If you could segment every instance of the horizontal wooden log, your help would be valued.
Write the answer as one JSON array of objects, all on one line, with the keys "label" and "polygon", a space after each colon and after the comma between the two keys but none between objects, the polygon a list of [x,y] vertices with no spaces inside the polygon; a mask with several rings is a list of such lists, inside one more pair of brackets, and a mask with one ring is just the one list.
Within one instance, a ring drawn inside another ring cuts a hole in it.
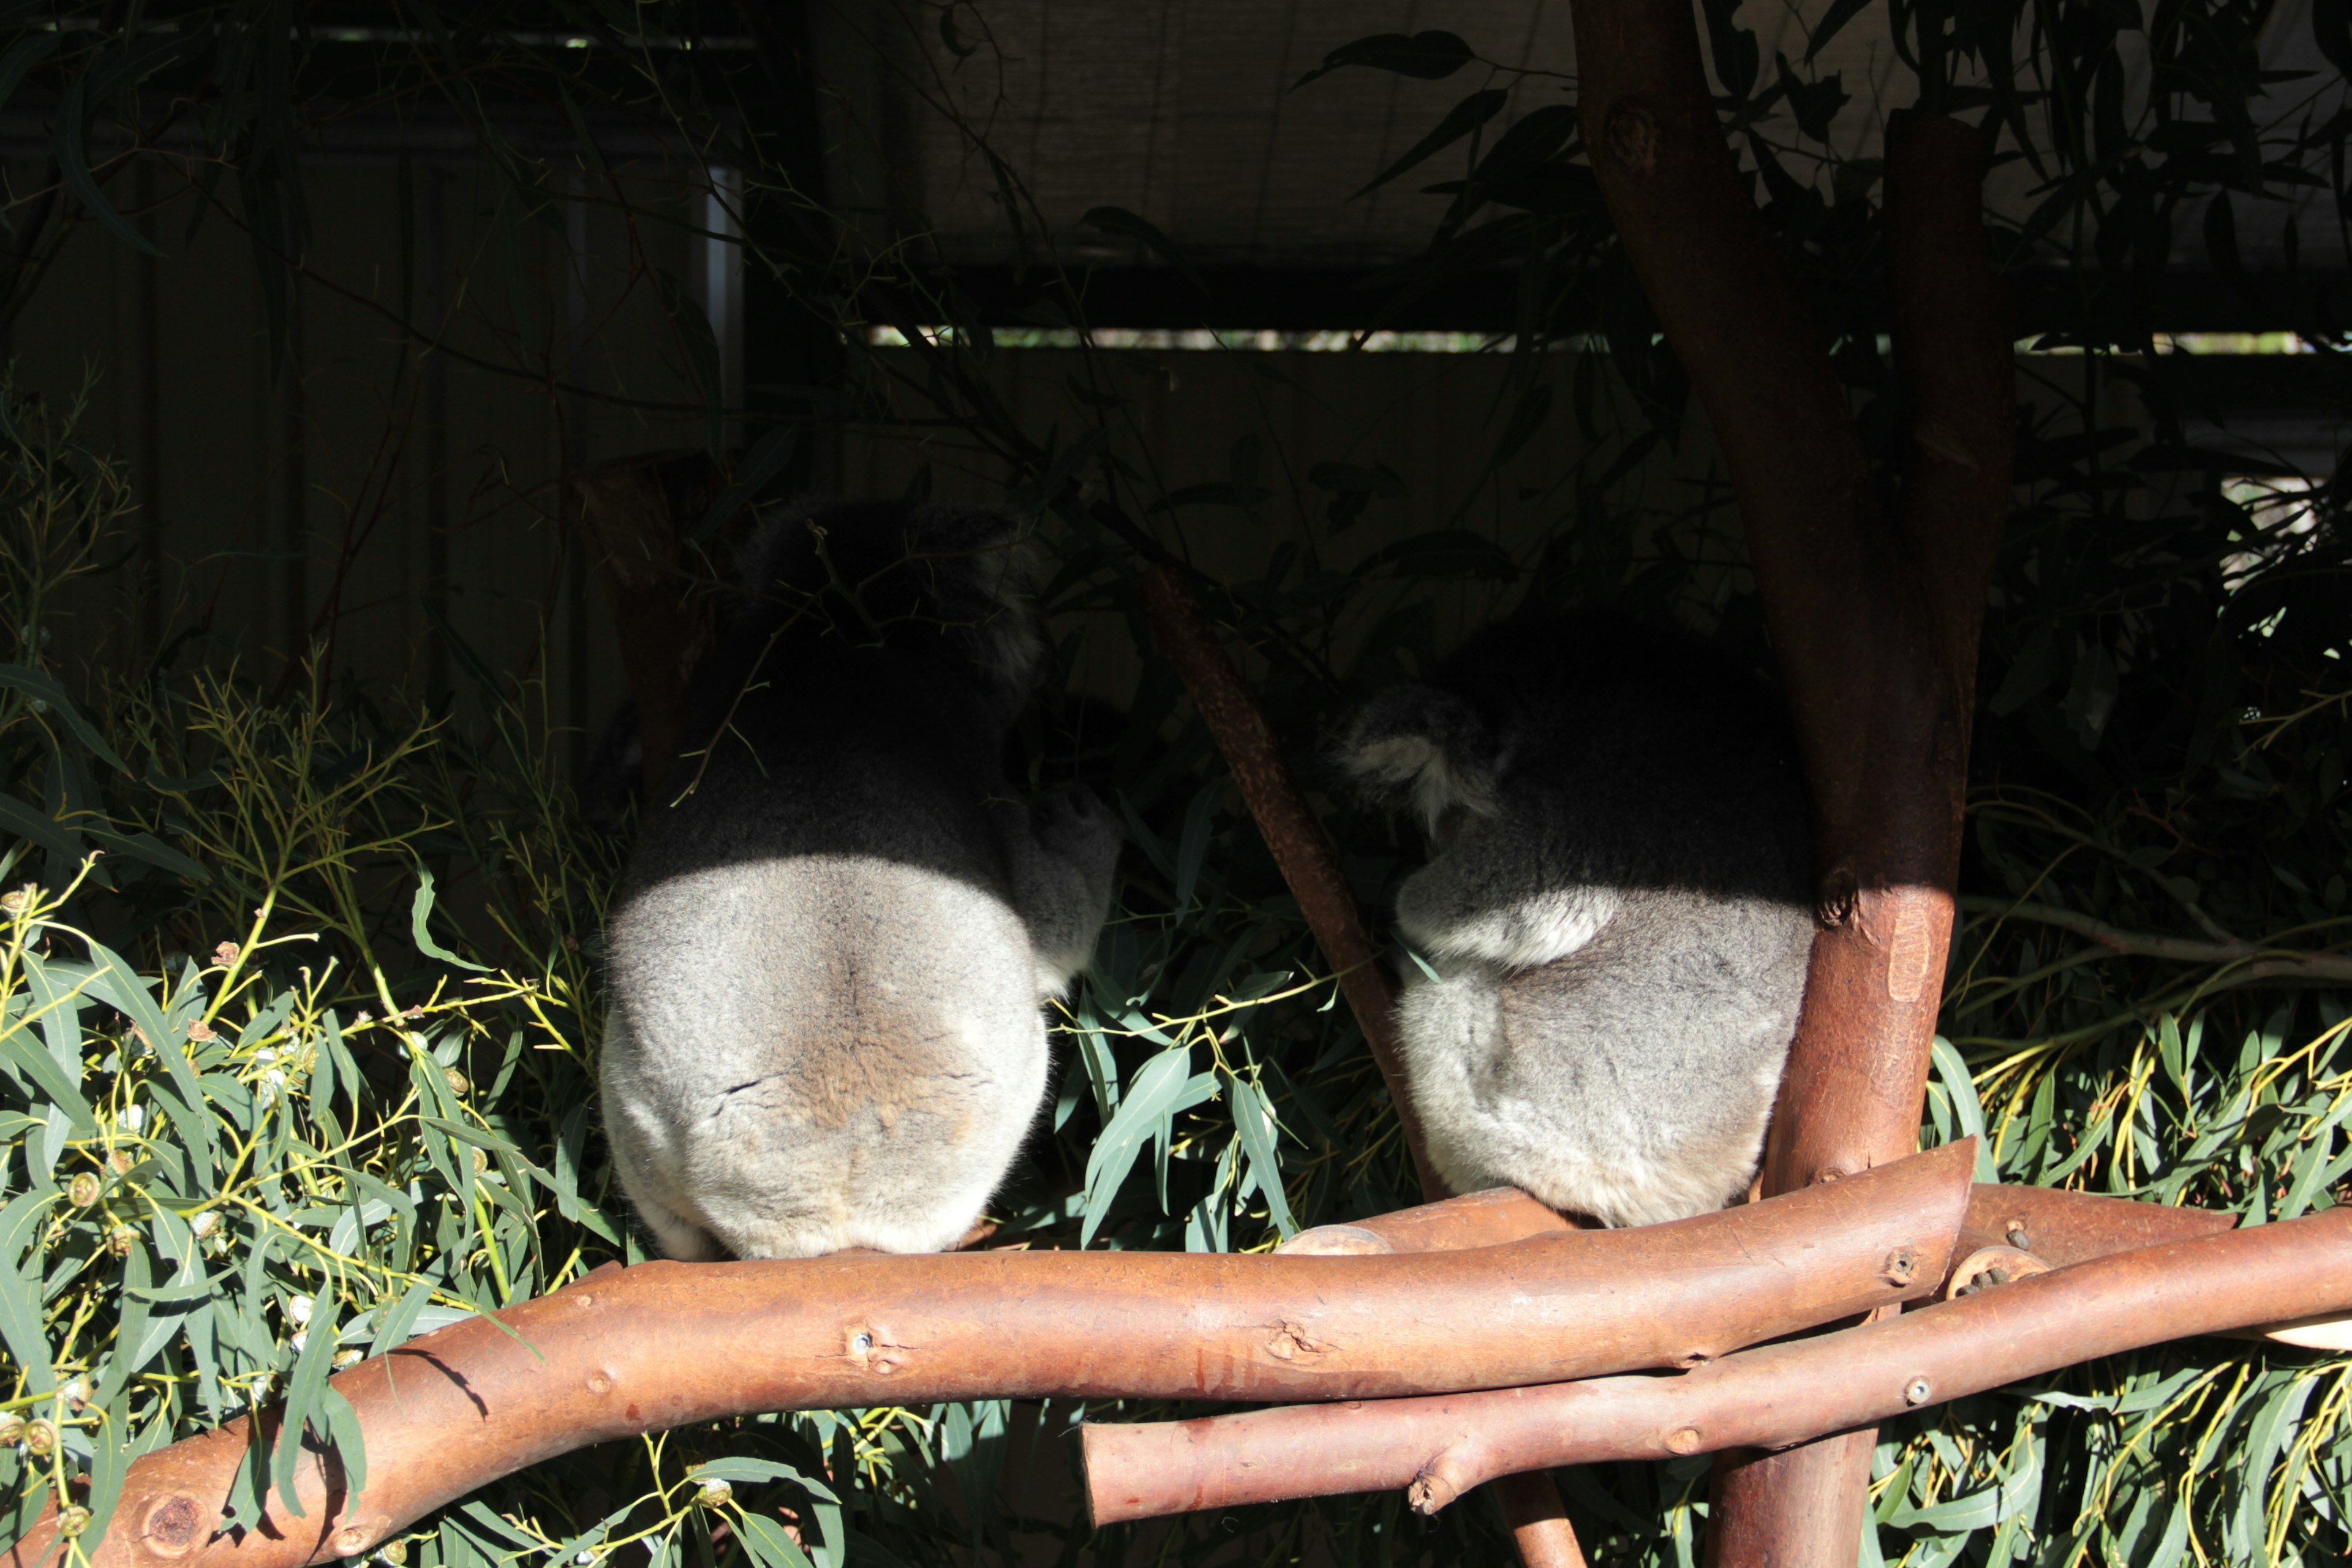
[{"label": "horizontal wooden log", "polygon": [[[215,1532],[247,1436],[244,1418],[137,1460],[92,1568],[175,1564],[285,1568],[361,1553],[414,1519],[497,1478],[583,1445],[756,1412],[1009,1397],[1338,1400],[1510,1386],[1642,1367],[1690,1365],[1771,1337],[1926,1295],[1943,1279],[1965,1209],[1974,1147],[1965,1142],[1789,1197],[1666,1225],[1616,1231],[1564,1230],[1501,1247],[1380,1257],[1006,1252],[609,1268],[550,1296],[421,1337],[332,1379],[360,1415],[371,1484],[353,1499],[325,1455],[301,1467],[299,1518],[274,1499],[267,1527],[235,1537]],[[35,1568],[55,1542],[52,1515],[8,1551],[7,1568]]]},{"label": "horizontal wooden log", "polygon": [[1734,1448],[1778,1449],[2147,1343],[2352,1309],[2352,1207],[2311,1216],[2095,1258],[1861,1327],[1753,1349],[1676,1376],[1624,1376],[1464,1395],[1284,1408],[1178,1423],[1086,1426],[1081,1436],[1088,1502],[1097,1524],[1322,1495],[1405,1489],[1416,1509],[1432,1513],[1471,1486],[1507,1474],[1591,1462],[1654,1459]]},{"label": "horizontal wooden log", "polygon": [[[1349,1224],[1322,1226],[1299,1233],[1276,1249],[1277,1255],[1333,1256],[1381,1256],[1497,1246],[1573,1228],[1570,1220],[1517,1189],[1495,1187]],[[1524,1568],[1587,1568],[1587,1562],[1552,1478],[1539,1473],[1507,1477],[1496,1492]]]},{"label": "horizontal wooden log", "polygon": [[[1956,1270],[1983,1249],[1996,1246],[2016,1247],[2053,1268],[2126,1250],[2221,1233],[2237,1226],[2237,1215],[2200,1208],[2161,1205],[2062,1190],[1979,1184],[1974,1190],[1954,1264]],[[2352,1351],[2352,1314],[2325,1313],[2288,1321],[2266,1322],[2226,1331],[2227,1337],[2267,1341],[2297,1348],[2340,1352]]]}]

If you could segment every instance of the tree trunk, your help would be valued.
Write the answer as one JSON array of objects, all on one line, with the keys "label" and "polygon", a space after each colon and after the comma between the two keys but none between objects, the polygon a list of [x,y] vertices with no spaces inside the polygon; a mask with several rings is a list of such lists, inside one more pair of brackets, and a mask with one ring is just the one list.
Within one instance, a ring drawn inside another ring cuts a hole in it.
[{"label": "tree trunk", "polygon": [[[1814,797],[1821,914],[1801,1024],[1789,1060],[1762,1174],[1767,1194],[1848,1175],[1914,1149],[1952,920],[1976,650],[1994,550],[2011,491],[2014,410],[2004,290],[1990,270],[1980,220],[1982,148],[1973,129],[1942,118],[1897,114],[1888,130],[1886,187],[1897,359],[1912,400],[1914,459],[1900,521],[1880,517],[1862,447],[1822,342],[1729,153],[1706,86],[1691,8],[1648,0],[1577,0],[1574,11],[1583,139],[1634,268],[1713,425],[1731,477]],[[1714,1567],[1846,1568],[1855,1560],[1873,1437],[1861,1431],[1775,1458],[1718,1465],[1707,1550]]]}]

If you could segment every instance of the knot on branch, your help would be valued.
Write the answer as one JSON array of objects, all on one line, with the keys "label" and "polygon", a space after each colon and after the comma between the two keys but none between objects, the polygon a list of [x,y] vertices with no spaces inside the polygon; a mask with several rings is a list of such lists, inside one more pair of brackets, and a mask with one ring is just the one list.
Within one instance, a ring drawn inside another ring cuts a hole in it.
[{"label": "knot on branch", "polygon": [[1633,174],[1651,174],[1656,166],[1660,137],[1659,124],[1653,111],[1639,103],[1625,101],[1611,107],[1604,122],[1601,144],[1610,156]]},{"label": "knot on branch", "polygon": [[1268,1354],[1278,1360],[1288,1362],[1300,1355],[1319,1355],[1328,1347],[1315,1339],[1305,1327],[1297,1322],[1282,1322],[1265,1347]]},{"label": "knot on branch", "polygon": [[1858,879],[1851,866],[1841,865],[1832,868],[1822,876],[1818,895],[1816,915],[1820,924],[1826,929],[1835,930],[1853,916],[1858,901]]},{"label": "knot on branch", "polygon": [[1422,1469],[1406,1489],[1409,1506],[1425,1517],[1434,1515],[1480,1479],[1471,1451],[1471,1439],[1465,1438],[1440,1454]]},{"label": "knot on branch", "polygon": [[157,1500],[146,1512],[139,1531],[142,1542],[152,1555],[171,1559],[185,1555],[196,1542],[205,1518],[194,1498],[182,1494],[168,1494]]}]

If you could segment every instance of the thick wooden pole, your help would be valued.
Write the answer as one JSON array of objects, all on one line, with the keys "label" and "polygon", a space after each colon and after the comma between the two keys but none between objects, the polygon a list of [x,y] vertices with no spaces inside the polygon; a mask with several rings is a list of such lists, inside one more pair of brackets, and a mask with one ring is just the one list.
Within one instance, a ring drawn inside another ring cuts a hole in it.
[{"label": "thick wooden pole", "polygon": [[[1972,128],[1942,117],[1896,114],[1888,126],[1886,190],[1898,368],[1912,403],[1914,441],[1899,531],[1875,559],[1880,674],[1861,694],[1872,719],[1859,755],[1835,759],[1839,775],[1863,786],[1836,799],[1847,816],[1824,874],[1824,930],[1816,941],[1803,1024],[1783,1087],[1764,1191],[1785,1192],[1904,1153],[1915,1145],[1954,914],[1978,642],[1992,560],[2011,489],[2014,401],[2006,297],[1990,265],[1979,212],[1984,148]],[[1713,1491],[1710,1568],[1816,1563],[1839,1568],[1855,1560],[1876,1432],[1864,1428],[1769,1457],[1738,1454],[1717,1463]]]},{"label": "thick wooden pole", "polygon": [[[1690,6],[1651,0],[1578,0],[1574,9],[1584,140],[1631,260],[1714,426],[1735,489],[1815,801],[1821,915],[1802,1021],[1788,1064],[1763,1174],[1768,1194],[1851,1174],[1914,1149],[1952,919],[1977,641],[1994,549],[2010,492],[2013,407],[2004,297],[1988,259],[1979,215],[1983,153],[1975,131],[1954,121],[1900,115],[1890,128],[1886,184],[1898,361],[1913,402],[1914,461],[1903,518],[1881,517],[1861,447],[1821,337],[1738,174],[1708,93]],[[1714,1568],[1802,1564],[1844,1568],[1855,1559],[1873,1436],[1865,1430],[1768,1458],[1732,1458],[1717,1468],[1708,1550]]]}]

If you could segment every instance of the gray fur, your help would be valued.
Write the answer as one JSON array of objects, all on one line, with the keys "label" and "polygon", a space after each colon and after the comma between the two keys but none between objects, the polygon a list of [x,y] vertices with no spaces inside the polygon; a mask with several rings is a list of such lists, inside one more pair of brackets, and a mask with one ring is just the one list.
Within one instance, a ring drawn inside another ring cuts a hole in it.
[{"label": "gray fur", "polygon": [[745,588],[718,649],[697,678],[671,803],[651,803],[609,924],[609,1004],[600,1070],[606,1126],[623,1184],[663,1251],[675,1258],[813,1256],[856,1246],[897,1253],[943,1249],[971,1227],[1008,1169],[1041,1104],[1049,1059],[1043,1006],[1085,966],[1108,910],[1120,836],[1113,817],[1083,788],[1028,804],[1010,790],[1000,760],[1010,724],[1032,695],[1042,659],[1009,521],[988,512],[847,503],[794,510],[770,522],[746,550]]},{"label": "gray fur", "polygon": [[1599,618],[1517,620],[1477,637],[1426,682],[1385,692],[1359,714],[1342,745],[1340,763],[1370,799],[1417,814],[1433,854],[1400,889],[1397,925],[1436,974],[1410,964],[1400,1013],[1406,1071],[1439,1173],[1458,1191],[1514,1184],[1554,1206],[1619,1225],[1654,1223],[1716,1209],[1743,1193],[1752,1175],[1801,1004],[1813,927],[1806,803],[1782,717],[1762,684],[1678,635]]}]

